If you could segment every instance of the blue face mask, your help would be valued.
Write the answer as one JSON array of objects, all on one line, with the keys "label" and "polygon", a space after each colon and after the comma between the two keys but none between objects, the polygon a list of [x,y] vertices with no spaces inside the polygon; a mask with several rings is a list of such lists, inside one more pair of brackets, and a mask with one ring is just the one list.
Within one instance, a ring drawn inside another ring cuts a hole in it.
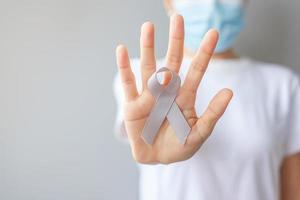
[{"label": "blue face mask", "polygon": [[184,17],[185,23],[185,47],[195,52],[199,47],[201,41],[207,31],[211,28],[215,28],[219,33],[219,40],[215,52],[218,53],[223,52],[233,47],[234,42],[244,26],[245,16],[245,5],[241,4],[222,3],[217,0],[207,2],[203,0],[204,1],[200,1],[176,0],[173,5],[176,11]]}]

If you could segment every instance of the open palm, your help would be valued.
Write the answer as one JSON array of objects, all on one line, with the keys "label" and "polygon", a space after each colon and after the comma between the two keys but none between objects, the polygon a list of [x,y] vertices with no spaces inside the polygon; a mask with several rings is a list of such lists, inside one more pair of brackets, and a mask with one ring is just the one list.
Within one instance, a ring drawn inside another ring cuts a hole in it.
[{"label": "open palm", "polygon": [[[218,40],[218,33],[214,30],[210,30],[205,36],[197,52],[193,58],[189,70],[176,98],[176,102],[184,115],[191,128],[191,131],[184,145],[180,143],[167,120],[164,121],[154,140],[152,145],[147,144],[141,136],[146,121],[155,102],[155,100],[147,86],[147,81],[156,70],[156,63],[154,47],[154,26],[149,22],[142,25],[140,42],[141,46],[141,59],[142,91],[138,94],[135,78],[131,68],[127,49],[121,45],[117,47],[117,63],[125,96],[124,109],[124,123],[134,158],[138,162],[146,164],[151,164],[162,163],[166,164],[185,160],[194,155],[211,133],[216,123],[224,112],[232,96],[231,90],[227,89],[221,90],[212,100],[205,111],[202,116],[198,117],[195,110],[196,95],[198,87],[207,67],[213,53]],[[169,44],[166,59],[166,67],[178,73],[182,62],[184,46],[184,24],[182,16],[178,15],[172,15],[170,24]],[[165,77],[165,83],[169,82],[167,74]]]}]

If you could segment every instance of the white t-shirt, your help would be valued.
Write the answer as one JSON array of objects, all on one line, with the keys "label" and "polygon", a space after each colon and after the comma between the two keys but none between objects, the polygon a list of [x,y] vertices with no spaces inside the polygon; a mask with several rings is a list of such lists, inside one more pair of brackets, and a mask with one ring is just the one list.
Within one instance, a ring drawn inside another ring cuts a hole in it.
[{"label": "white t-shirt", "polygon": [[[224,115],[217,124],[212,134],[197,153],[189,160],[168,165],[139,165],[140,173],[140,200],[279,200],[280,184],[279,174],[282,161],[285,156],[300,152],[300,81],[298,76],[287,68],[272,64],[258,62],[243,58],[230,60],[212,60],[198,90],[196,105],[195,105],[198,115],[202,113],[213,96],[222,88],[229,88],[233,90],[234,96]],[[126,134],[122,121],[122,104],[123,94],[118,76],[117,76],[114,85],[115,94],[118,104],[118,109],[116,124],[116,133],[125,138]],[[138,60],[132,60],[132,67],[140,88],[141,84],[140,68]],[[187,73],[190,60],[185,58],[180,73],[182,81]],[[164,66],[163,59],[156,66]]]}]

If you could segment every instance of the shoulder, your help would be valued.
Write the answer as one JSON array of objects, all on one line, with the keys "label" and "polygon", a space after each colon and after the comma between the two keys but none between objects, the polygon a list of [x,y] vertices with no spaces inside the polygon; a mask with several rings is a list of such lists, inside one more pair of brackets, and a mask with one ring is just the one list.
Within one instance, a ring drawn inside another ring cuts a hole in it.
[{"label": "shoulder", "polygon": [[299,78],[299,75],[292,69],[290,67],[274,63],[270,63],[258,61],[251,61],[255,66],[257,68],[254,68],[264,74],[266,76],[271,76],[275,78],[280,77],[285,79],[294,78]]},{"label": "shoulder", "polygon": [[296,94],[300,89],[300,77],[298,73],[292,69],[286,66],[281,65],[272,63],[268,63],[256,61],[252,61],[253,66],[254,66],[252,70],[249,70],[253,77],[256,77],[252,79],[256,81],[254,84],[257,95],[260,90],[260,94],[264,97],[264,101],[269,105],[273,103],[274,107],[273,110],[276,110],[281,113],[281,116],[286,116],[291,107],[292,102]]},{"label": "shoulder", "polygon": [[291,89],[296,88],[300,81],[300,77],[298,73],[289,67],[278,64],[273,63],[269,63],[258,61],[251,60],[250,63],[249,61],[251,70],[249,70],[251,74],[257,77],[266,84],[270,86],[271,87],[280,88]]}]

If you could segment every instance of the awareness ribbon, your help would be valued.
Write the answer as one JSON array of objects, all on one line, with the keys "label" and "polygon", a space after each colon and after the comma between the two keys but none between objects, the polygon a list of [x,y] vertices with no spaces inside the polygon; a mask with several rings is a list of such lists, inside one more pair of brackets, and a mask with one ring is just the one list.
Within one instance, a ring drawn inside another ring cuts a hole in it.
[{"label": "awareness ribbon", "polygon": [[[155,103],[147,120],[143,129],[142,137],[148,144],[152,144],[159,129],[166,118],[167,118],[169,122],[181,144],[184,144],[187,137],[191,129],[180,109],[175,101],[176,98],[181,85],[181,80],[177,73],[165,67],[163,67],[153,74],[148,81],[148,87],[151,93],[155,99]],[[171,72],[172,77],[168,84],[165,86],[160,83],[157,75],[164,72]]]}]

